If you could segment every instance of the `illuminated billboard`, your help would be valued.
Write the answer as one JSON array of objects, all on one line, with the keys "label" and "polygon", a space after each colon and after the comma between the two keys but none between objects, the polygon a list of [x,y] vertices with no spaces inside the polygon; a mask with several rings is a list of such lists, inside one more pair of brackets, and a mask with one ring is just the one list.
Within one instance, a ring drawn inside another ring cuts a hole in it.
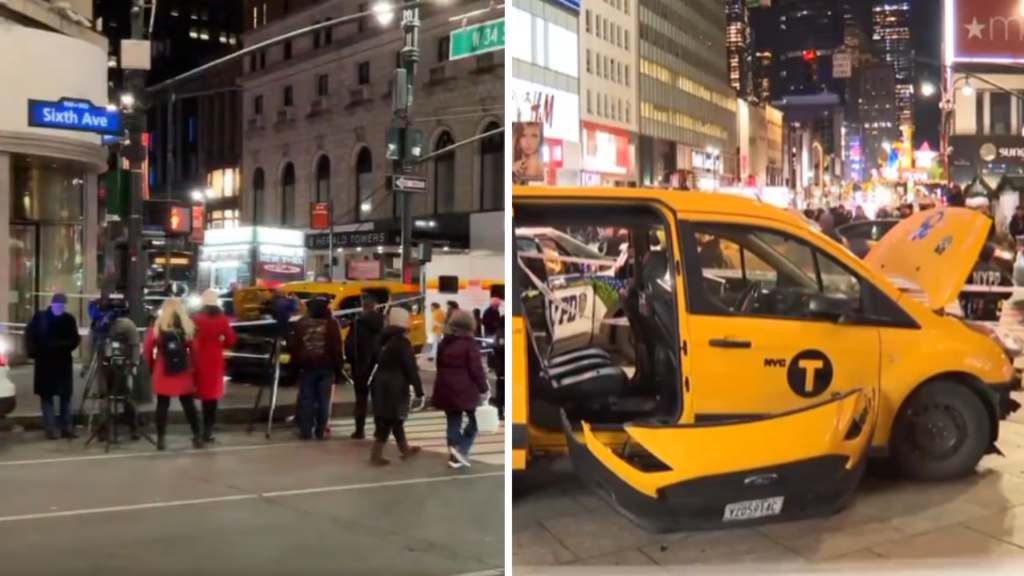
[{"label": "illuminated billboard", "polygon": [[944,59],[947,64],[958,62],[978,62],[1001,63],[1024,61],[1024,11],[1020,0],[944,0]]}]

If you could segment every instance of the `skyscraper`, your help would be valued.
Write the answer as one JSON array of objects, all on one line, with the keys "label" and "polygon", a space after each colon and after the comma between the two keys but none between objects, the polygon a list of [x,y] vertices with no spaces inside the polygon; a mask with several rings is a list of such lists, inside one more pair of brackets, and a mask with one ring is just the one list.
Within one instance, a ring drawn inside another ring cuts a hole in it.
[{"label": "skyscraper", "polygon": [[836,0],[777,0],[774,9],[777,19],[777,31],[774,39],[775,67],[776,77],[773,98],[779,98],[790,95],[811,94],[826,91],[842,94],[843,90],[832,77],[832,51],[843,43],[844,12]]},{"label": "skyscraper", "polygon": [[726,43],[730,84],[737,92],[740,98],[751,100],[756,97],[754,86],[754,61],[752,32],[750,24],[750,16],[747,6],[747,0],[726,0],[725,4],[726,16]]},{"label": "skyscraper", "polygon": [[913,76],[914,72],[914,51],[911,43],[910,22],[910,6],[907,0],[892,1],[874,6],[872,17],[872,37],[875,55],[892,66],[895,74],[897,115],[901,125],[912,125],[912,112],[914,92]]}]

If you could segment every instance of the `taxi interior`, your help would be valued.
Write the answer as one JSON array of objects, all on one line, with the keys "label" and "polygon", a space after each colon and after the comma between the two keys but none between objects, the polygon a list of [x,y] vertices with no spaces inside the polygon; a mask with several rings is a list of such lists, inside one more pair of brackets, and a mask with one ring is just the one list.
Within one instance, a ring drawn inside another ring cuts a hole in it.
[{"label": "taxi interior", "polygon": [[[564,213],[553,214],[539,205],[516,207],[516,226],[549,226],[564,229],[571,226],[612,226],[629,231],[635,261],[618,268],[614,278],[596,274],[615,266],[616,257],[600,261],[566,258],[558,260],[549,253],[522,253],[515,247],[518,257],[526,335],[528,339],[529,407],[531,425],[549,431],[563,430],[562,413],[574,428],[584,419],[595,429],[620,430],[623,423],[642,421],[672,425],[679,421],[682,408],[680,347],[674,275],[671,271],[671,246],[659,243],[658,236],[664,238],[665,225],[660,215],[643,206],[624,208],[611,214],[604,208],[574,208],[572,215]],[[553,317],[559,313],[559,288],[585,275],[589,281],[612,281],[620,288],[620,297],[625,296],[625,314],[639,350],[635,366],[628,366],[615,352],[592,337],[583,343],[576,337],[565,343],[558,338]]]}]

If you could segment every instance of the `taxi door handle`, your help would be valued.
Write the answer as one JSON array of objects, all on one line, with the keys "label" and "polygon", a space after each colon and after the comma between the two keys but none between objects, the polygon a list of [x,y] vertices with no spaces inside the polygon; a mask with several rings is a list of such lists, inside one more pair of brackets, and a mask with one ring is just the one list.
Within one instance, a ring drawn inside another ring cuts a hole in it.
[{"label": "taxi door handle", "polygon": [[748,349],[752,347],[752,343],[748,340],[737,340],[725,338],[718,338],[709,340],[709,345],[712,347],[739,349]]}]

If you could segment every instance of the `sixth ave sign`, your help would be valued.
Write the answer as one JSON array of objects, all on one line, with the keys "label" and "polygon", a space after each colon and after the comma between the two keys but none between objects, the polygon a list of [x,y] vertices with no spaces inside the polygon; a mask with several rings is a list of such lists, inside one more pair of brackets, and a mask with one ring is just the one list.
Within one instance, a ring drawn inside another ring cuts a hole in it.
[{"label": "sixth ave sign", "polygon": [[388,185],[391,190],[397,192],[404,192],[417,193],[426,192],[428,183],[427,178],[418,176],[402,175],[390,175],[388,178]]}]

